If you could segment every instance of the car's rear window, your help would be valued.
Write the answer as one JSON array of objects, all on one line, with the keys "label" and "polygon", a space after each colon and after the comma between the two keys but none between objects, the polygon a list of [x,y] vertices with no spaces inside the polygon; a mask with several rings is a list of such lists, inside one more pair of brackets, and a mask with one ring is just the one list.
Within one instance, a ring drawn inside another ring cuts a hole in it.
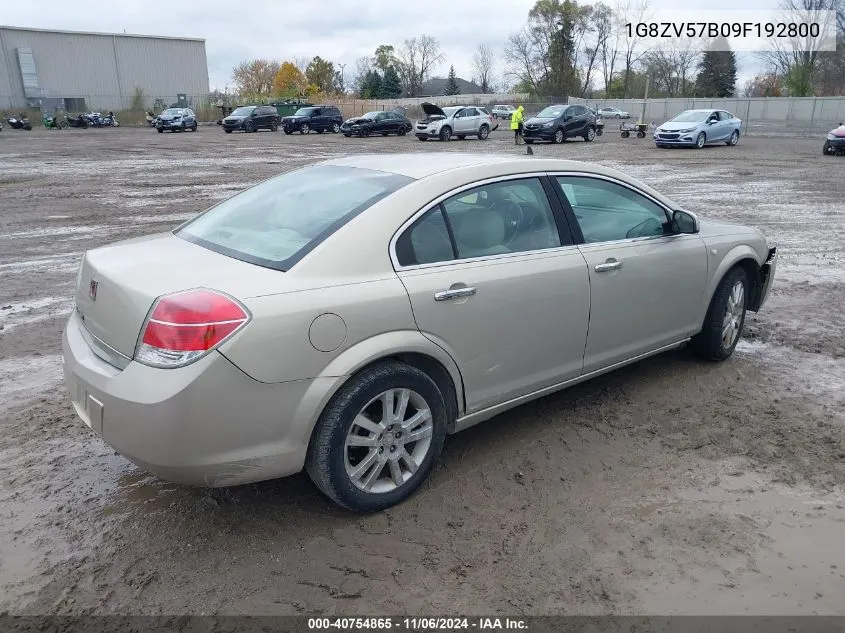
[{"label": "car's rear window", "polygon": [[282,271],[286,271],[320,243],[361,212],[412,181],[409,177],[386,172],[343,166],[317,165],[286,173],[243,191],[176,229],[177,236],[233,258]]}]

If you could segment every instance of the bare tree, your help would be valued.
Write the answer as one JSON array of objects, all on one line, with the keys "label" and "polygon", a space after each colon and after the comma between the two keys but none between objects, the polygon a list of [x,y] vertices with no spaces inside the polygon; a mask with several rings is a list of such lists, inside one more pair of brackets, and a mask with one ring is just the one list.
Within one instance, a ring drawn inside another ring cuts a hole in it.
[{"label": "bare tree", "polygon": [[670,97],[684,96],[688,94],[689,86],[694,83],[693,70],[696,66],[702,49],[696,40],[686,39],[679,43],[656,47],[648,51],[645,58],[649,76],[653,80],[656,91]]},{"label": "bare tree", "polygon": [[[758,54],[782,76],[791,96],[812,96],[815,92],[821,66],[825,57],[820,49],[822,43],[820,38],[771,38],[771,49]],[[808,20],[822,25],[821,32],[834,30],[837,25],[829,19],[830,11],[837,11],[835,20],[840,22],[842,8],[839,0],[780,0],[781,22],[802,22]]]},{"label": "bare tree", "polygon": [[640,50],[641,40],[634,29],[630,33],[624,24],[628,23],[637,23],[647,21],[649,10],[648,0],[620,0],[616,15],[617,21],[616,28],[622,32],[622,60],[624,64],[623,98],[628,98],[628,93],[631,75],[634,68],[644,55],[644,51]]},{"label": "bare tree", "polygon": [[351,84],[352,88],[356,93],[360,94],[364,81],[373,68],[372,58],[368,56],[362,56],[364,57],[359,57],[355,60]]},{"label": "bare tree", "polygon": [[426,35],[420,36],[405,40],[403,44],[396,53],[397,69],[404,89],[409,96],[418,96],[422,85],[429,77],[433,68],[445,59],[444,55],[440,52],[440,45],[436,38]]},{"label": "bare tree", "polygon": [[[613,13],[611,8],[600,2],[592,7],[591,27],[592,39],[584,46],[585,60],[585,66],[581,74],[582,80],[581,97],[585,96],[592,85],[592,74],[597,65],[601,63],[605,76],[605,93],[609,83],[607,79],[607,62],[611,63],[610,73],[612,74],[612,62],[609,58],[609,42],[613,29]],[[614,49],[613,56],[617,54]]]},{"label": "bare tree", "polygon": [[281,65],[277,62],[265,59],[253,59],[255,60],[244,61],[237,65],[232,72],[233,80],[241,93],[256,94],[268,94],[272,89],[275,77]]},{"label": "bare tree", "polygon": [[549,77],[549,71],[547,63],[547,57],[532,34],[529,29],[525,28],[510,36],[505,45],[505,57],[507,64],[506,75],[519,85],[535,93],[539,92],[540,86]]},{"label": "bare tree", "polygon": [[494,79],[495,56],[492,49],[489,45],[481,44],[477,49],[473,57],[474,80],[478,83],[483,93],[488,93],[492,91],[492,86]]}]

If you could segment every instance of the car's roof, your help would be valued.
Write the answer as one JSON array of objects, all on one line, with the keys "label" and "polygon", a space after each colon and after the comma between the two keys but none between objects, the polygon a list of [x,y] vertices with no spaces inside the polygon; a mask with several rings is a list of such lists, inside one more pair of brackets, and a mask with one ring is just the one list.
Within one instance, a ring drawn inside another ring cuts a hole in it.
[{"label": "car's roof", "polygon": [[[445,172],[455,172],[462,169],[471,170],[474,177],[497,177],[501,175],[552,171],[557,172],[582,172],[620,179],[645,189],[659,199],[665,198],[659,193],[652,190],[644,184],[617,170],[590,162],[522,155],[459,153],[413,153],[358,155],[324,161],[320,164],[363,168],[406,176],[418,181]],[[489,167],[489,174],[484,174],[484,167]]]},{"label": "car's roof", "polygon": [[711,112],[715,110],[719,110],[716,108],[711,108],[707,109],[694,109],[686,110],[683,112]]}]

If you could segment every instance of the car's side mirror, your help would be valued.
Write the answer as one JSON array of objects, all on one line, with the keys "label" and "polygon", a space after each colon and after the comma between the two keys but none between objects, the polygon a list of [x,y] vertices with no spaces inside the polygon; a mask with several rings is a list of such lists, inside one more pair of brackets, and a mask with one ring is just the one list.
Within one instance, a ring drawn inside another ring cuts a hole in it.
[{"label": "car's side mirror", "polygon": [[716,123],[718,121],[715,119],[709,119],[708,121],[708,125],[711,125]]},{"label": "car's side mirror", "polygon": [[673,234],[693,234],[698,233],[700,229],[698,219],[692,214],[682,210],[674,210],[672,214],[671,227]]}]

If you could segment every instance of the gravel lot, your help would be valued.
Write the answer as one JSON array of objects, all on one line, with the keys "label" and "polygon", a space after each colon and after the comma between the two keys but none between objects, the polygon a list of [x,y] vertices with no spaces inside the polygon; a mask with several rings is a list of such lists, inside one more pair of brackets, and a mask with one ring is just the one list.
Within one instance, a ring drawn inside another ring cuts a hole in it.
[{"label": "gravel lot", "polygon": [[413,137],[350,139],[337,135],[231,134],[203,126],[196,134],[159,134],[147,129],[3,131],[0,137],[0,496],[0,613],[240,614],[355,613],[580,614],[628,613],[697,614],[844,614],[845,402],[845,159],[821,156],[822,139],[746,138],[735,147],[657,151],[650,142],[607,134],[594,142],[535,147],[535,153],[593,161],[624,169],[703,215],[757,225],[779,242],[781,257],[772,297],[760,315],[751,315],[737,353],[723,365],[701,363],[683,350],[665,354],[510,412],[449,439],[440,466],[416,496],[403,505],[370,518],[346,514],[319,495],[304,475],[232,489],[204,490],[171,485],[144,474],[97,439],[74,415],[61,383],[60,336],[69,309],[78,257],[87,248],[168,228],[250,184],[299,165],[344,153],[478,151],[523,152],[501,128],[486,142],[419,143]]}]

